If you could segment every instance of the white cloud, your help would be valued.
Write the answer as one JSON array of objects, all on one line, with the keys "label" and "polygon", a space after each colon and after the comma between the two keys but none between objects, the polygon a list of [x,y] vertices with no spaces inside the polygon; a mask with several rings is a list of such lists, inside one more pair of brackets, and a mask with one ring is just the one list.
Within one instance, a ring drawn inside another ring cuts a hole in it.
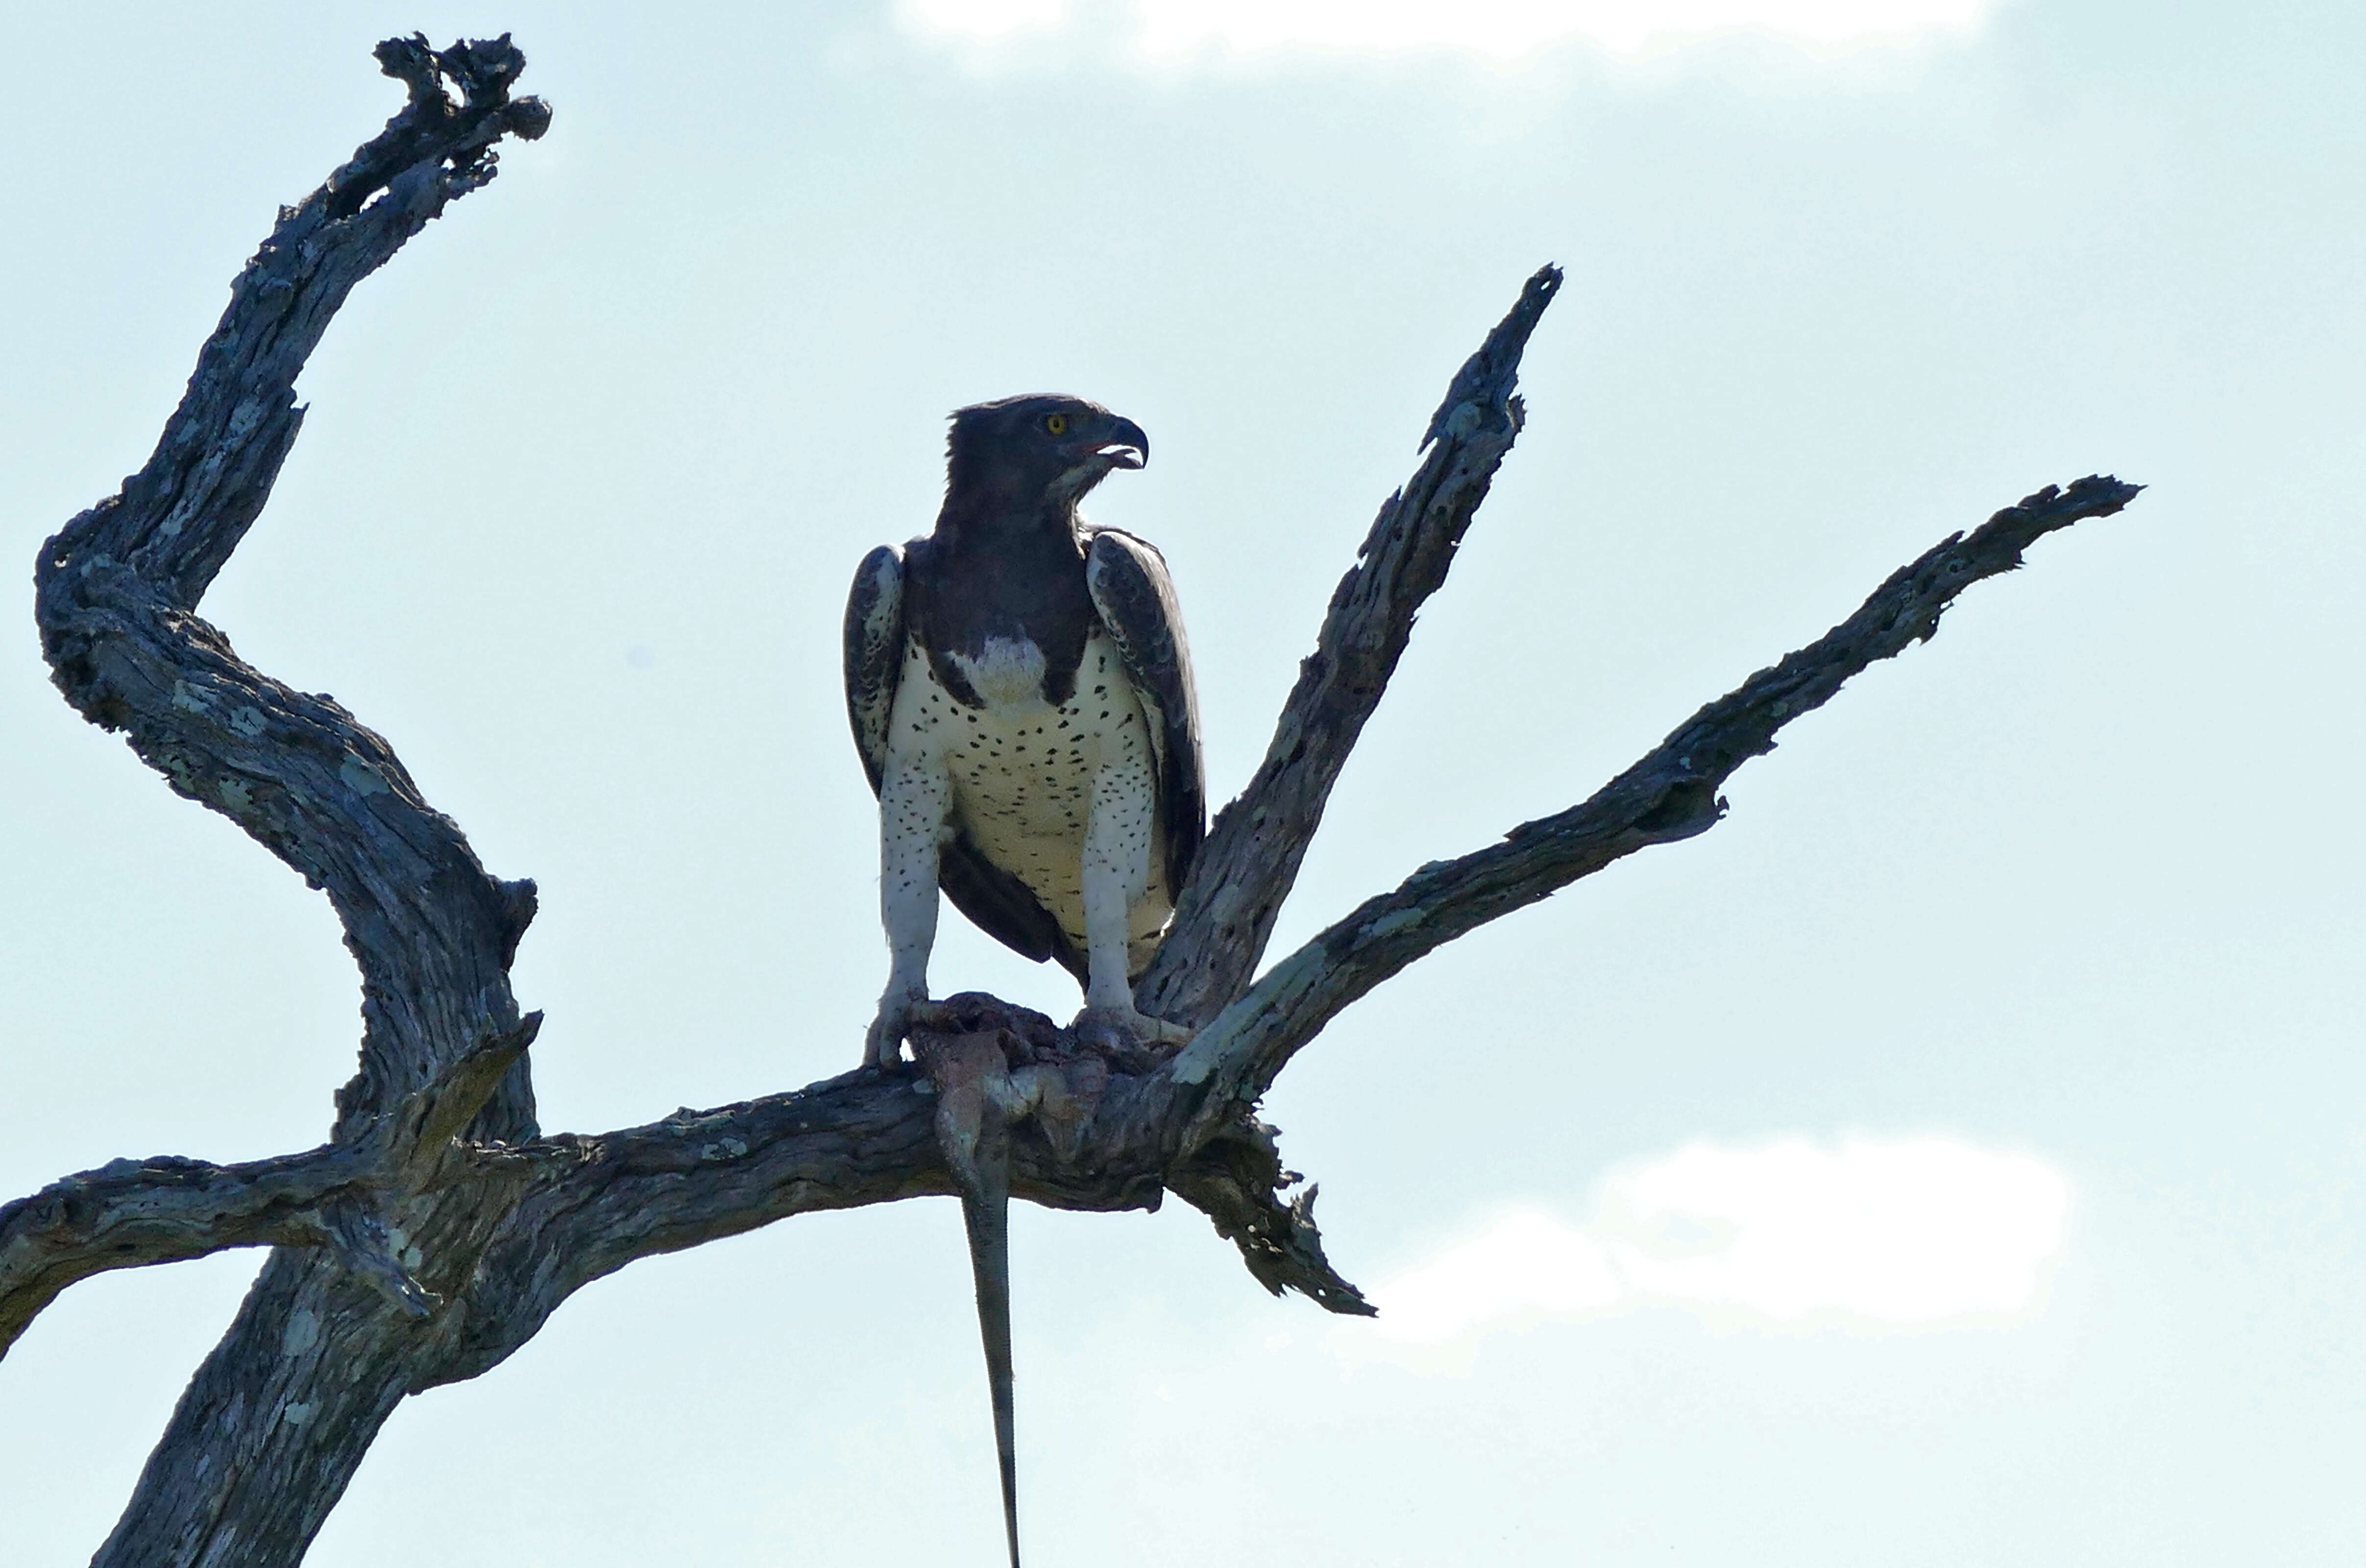
[{"label": "white cloud", "polygon": [[1953,1138],[1850,1139],[1827,1149],[1797,1138],[1747,1150],[1699,1145],[1607,1177],[1583,1225],[1533,1210],[1515,1213],[1374,1291],[1382,1333],[1401,1341],[1436,1343],[1541,1317],[1597,1315],[1657,1304],[1681,1305],[1772,1323],[1802,1321],[1859,1326],[1937,1325],[2011,1318],[2037,1303],[2047,1266],[2062,1249],[2068,1187],[2055,1168],[2031,1156],[1985,1151]]},{"label": "white cloud", "polygon": [[1970,29],[1983,20],[1995,0],[896,0],[896,17],[908,32],[986,42],[1093,24],[1116,27],[1140,56],[1167,60],[1215,51],[1242,55],[1305,49],[1384,51],[1448,49],[1509,58],[1579,39],[1618,52],[1638,53],[1735,30],[1776,34],[1820,47],[1908,39],[1936,31]]}]

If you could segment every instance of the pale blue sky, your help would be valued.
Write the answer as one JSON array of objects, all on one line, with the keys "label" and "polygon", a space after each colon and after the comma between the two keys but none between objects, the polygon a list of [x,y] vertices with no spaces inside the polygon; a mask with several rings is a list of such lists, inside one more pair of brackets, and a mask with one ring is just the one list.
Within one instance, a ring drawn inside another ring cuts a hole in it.
[{"label": "pale blue sky", "polygon": [[[556,124],[355,295],[304,379],[312,412],[272,505],[204,605],[249,659],[379,728],[497,874],[537,878],[544,909],[518,958],[546,1126],[592,1131],[793,1087],[851,1066],[881,977],[871,810],[838,694],[837,616],[856,558],[930,522],[946,410],[1018,389],[1073,389],[1141,421],[1155,453],[1091,508],[1163,546],[1189,615],[1218,799],[1246,778],[1329,592],[1456,367],[1543,260],[1570,270],[1525,369],[1531,423],[1342,786],[1279,941],[1290,944],[1412,868],[1579,798],[1707,699],[1839,618],[1898,562],[2037,486],[2107,470],[2154,487],[2130,512],[2054,538],[1734,779],[1731,819],[1456,944],[1367,999],[1293,1066],[1269,1103],[1345,1273],[1406,1303],[1381,1326],[1265,1297],[1195,1212],[1015,1221],[1021,1451],[1030,1562],[1418,1564],[2331,1564],[2366,1556],[2360,1024],[2360,631],[2366,16],[2337,4],[2177,6],[2020,0],[1861,49],[1728,34],[1610,52],[1611,0],[1386,8],[1418,36],[1362,51],[1323,6],[1205,8],[1307,21],[1294,44],[1152,50],[1124,7],[1076,3],[998,38],[931,30],[920,4],[759,8],[510,5],[15,7],[0,210],[0,554],[13,561],[142,461],[244,256],[396,104],[367,52],[387,33],[515,33]],[[314,1550],[313,1563],[991,1561],[998,1542],[991,1447],[956,1210],[940,1201],[810,1219],[633,1269],[580,1295],[507,1366],[400,1410]],[[357,1035],[354,976],[325,905],[224,820],[183,802],[50,690],[23,593],[0,614],[0,1199],[127,1154],[251,1158],[318,1142]],[[0,1559],[31,1568],[84,1562],[258,1259],[247,1253],[78,1286],[0,1364]],[[1075,988],[947,921],[935,976],[1065,1012]],[[1681,1276],[1631,1250],[1676,1190],[1706,1266]],[[1542,29],[1563,14],[1593,26],[1511,52],[1457,49],[1434,19]],[[1959,1265],[1957,1311],[1892,1306]]]}]

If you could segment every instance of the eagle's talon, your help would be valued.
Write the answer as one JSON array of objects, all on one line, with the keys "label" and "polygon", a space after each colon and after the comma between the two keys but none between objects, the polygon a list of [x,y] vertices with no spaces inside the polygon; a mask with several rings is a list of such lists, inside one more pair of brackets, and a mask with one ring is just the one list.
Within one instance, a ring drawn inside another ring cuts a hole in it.
[{"label": "eagle's talon", "polygon": [[866,1032],[863,1066],[893,1072],[902,1066],[901,1043],[915,1021],[915,1013],[929,1005],[926,994],[917,997],[900,997],[892,995],[883,998],[877,1013]]}]

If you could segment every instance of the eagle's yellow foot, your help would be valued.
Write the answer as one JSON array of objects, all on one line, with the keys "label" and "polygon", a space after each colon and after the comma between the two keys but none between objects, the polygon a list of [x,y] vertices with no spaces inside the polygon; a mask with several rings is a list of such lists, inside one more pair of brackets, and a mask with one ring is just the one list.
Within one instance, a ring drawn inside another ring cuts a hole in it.
[{"label": "eagle's yellow foot", "polygon": [[1072,1022],[1071,1029],[1079,1038],[1118,1048],[1156,1044],[1182,1044],[1193,1037],[1194,1030],[1140,1012],[1129,1003],[1120,1006],[1085,1007]]}]

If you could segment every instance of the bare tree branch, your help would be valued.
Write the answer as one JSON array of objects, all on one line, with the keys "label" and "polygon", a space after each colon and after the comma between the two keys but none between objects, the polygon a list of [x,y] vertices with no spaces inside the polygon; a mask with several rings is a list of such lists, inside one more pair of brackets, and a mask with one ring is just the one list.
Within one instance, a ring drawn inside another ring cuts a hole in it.
[{"label": "bare tree branch", "polygon": [[[74,519],[43,547],[37,563],[37,620],[56,682],[70,703],[102,728],[116,729],[180,793],[224,814],[331,897],[363,977],[365,1029],[360,1073],[341,1095],[336,1145],[385,1140],[379,1122],[456,1065],[522,1029],[505,971],[534,907],[533,886],[490,878],[456,825],[429,807],[389,746],[328,697],[298,693],[250,668],[193,608],[260,512],[300,423],[294,380],[349,291],[450,203],[492,178],[499,139],[541,135],[548,109],[509,93],[524,60],[506,39],[435,51],[416,37],[380,45],[379,64],[409,87],[407,107],[273,231],[233,284],[231,299],[151,459],[115,496]],[[317,1211],[328,1248],[278,1254],[177,1410],[100,1562],[295,1562],[413,1372],[408,1359],[423,1343],[414,1316],[430,1296],[455,1293],[501,1210],[480,1192],[414,1199],[392,1192],[404,1215],[389,1217],[386,1196],[341,1194]],[[513,1052],[499,1087],[467,1085],[479,1137],[518,1140],[535,1132],[528,1077]]]},{"label": "bare tree branch", "polygon": [[1235,1245],[1252,1276],[1275,1297],[1293,1289],[1327,1310],[1343,1315],[1377,1316],[1377,1309],[1331,1266],[1313,1215],[1318,1187],[1311,1184],[1291,1199],[1282,1195],[1303,1179],[1281,1166],[1277,1129],[1237,1111],[1230,1120],[1193,1145],[1167,1172],[1168,1188],[1207,1214],[1220,1235]]},{"label": "bare tree branch", "polygon": [[106,1270],[191,1259],[231,1247],[262,1245],[312,1246],[324,1241],[317,1210],[331,1197],[373,1179],[373,1162],[355,1148],[328,1145],[299,1154],[226,1167],[175,1156],[120,1161],[62,1179],[33,1195],[0,1206],[0,1357],[47,1304],[70,1285]]},{"label": "bare tree branch", "polygon": [[[560,1136],[532,1146],[542,1174],[504,1220],[455,1317],[461,1324],[434,1382],[479,1376],[529,1339],[569,1294],[634,1261],[752,1230],[798,1213],[958,1192],[934,1135],[930,1082],[923,1077],[858,1071],[795,1091],[592,1137]],[[1003,1027],[1028,1039],[1031,1059],[1078,1112],[1067,1137],[1013,1140],[1011,1192],[1048,1207],[1087,1212],[1155,1211],[1170,1189],[1207,1212],[1271,1292],[1292,1287],[1333,1311],[1369,1315],[1371,1309],[1324,1258],[1308,1194],[1285,1204],[1275,1195],[1299,1179],[1282,1168],[1270,1130],[1245,1117],[1178,1165],[1171,1138],[1195,1093],[1178,1089],[1155,1059],[1125,1072],[1040,1014],[975,993],[940,1003],[972,1032]]]},{"label": "bare tree branch", "polygon": [[1317,640],[1282,711],[1265,760],[1246,788],[1216,818],[1178,902],[1167,939],[1135,988],[1137,1005],[1150,1014],[1195,1025],[1206,1022],[1246,987],[1322,818],[1330,792],[1405,649],[1417,609],[1443,582],[1456,549],[1526,420],[1515,375],[1528,338],[1562,283],[1562,271],[1549,264],[1529,277],[1520,299],[1457,374],[1422,439],[1427,451],[1414,477],[1384,503],[1353,564],[1335,588]]},{"label": "bare tree branch", "polygon": [[1495,846],[1422,868],[1393,891],[1368,901],[1280,963],[1196,1036],[1171,1068],[1177,1081],[1211,1086],[1186,1148],[1225,1119],[1227,1102],[1257,1099],[1293,1054],[1345,1007],[1433,949],[1643,848],[1707,832],[1727,809],[1717,790],[1745,761],[1773,750],[1777,730],[1823,704],[1865,668],[1933,636],[1946,606],[1971,583],[2020,567],[2022,551],[2038,538],[2080,520],[2116,513],[2144,487],[2092,475],[2063,490],[2051,486],[1995,514],[1971,535],[1955,534],[1886,581],[1846,621],[1700,711],[1588,800],[1555,816],[1520,825]]},{"label": "bare tree branch", "polygon": [[[517,1025],[504,969],[533,908],[533,887],[490,879],[456,826],[428,807],[389,746],[328,697],[297,693],[244,665],[219,630],[189,613],[260,512],[302,420],[292,391],[298,374],[348,292],[455,199],[491,179],[500,136],[539,137],[550,116],[537,99],[508,97],[524,58],[504,39],[434,52],[415,38],[379,45],[381,67],[411,86],[409,105],[301,205],[288,209],[233,284],[230,303],[150,461],[114,496],[73,519],[44,547],[37,562],[37,619],[56,683],[74,708],[106,729],[117,729],[180,793],[228,817],[332,897],[364,978],[366,1030],[361,1077],[341,1097],[340,1135],[427,1080],[465,1045]],[[531,1126],[531,1101],[521,1074],[498,1111],[501,1129],[514,1135]]]}]

